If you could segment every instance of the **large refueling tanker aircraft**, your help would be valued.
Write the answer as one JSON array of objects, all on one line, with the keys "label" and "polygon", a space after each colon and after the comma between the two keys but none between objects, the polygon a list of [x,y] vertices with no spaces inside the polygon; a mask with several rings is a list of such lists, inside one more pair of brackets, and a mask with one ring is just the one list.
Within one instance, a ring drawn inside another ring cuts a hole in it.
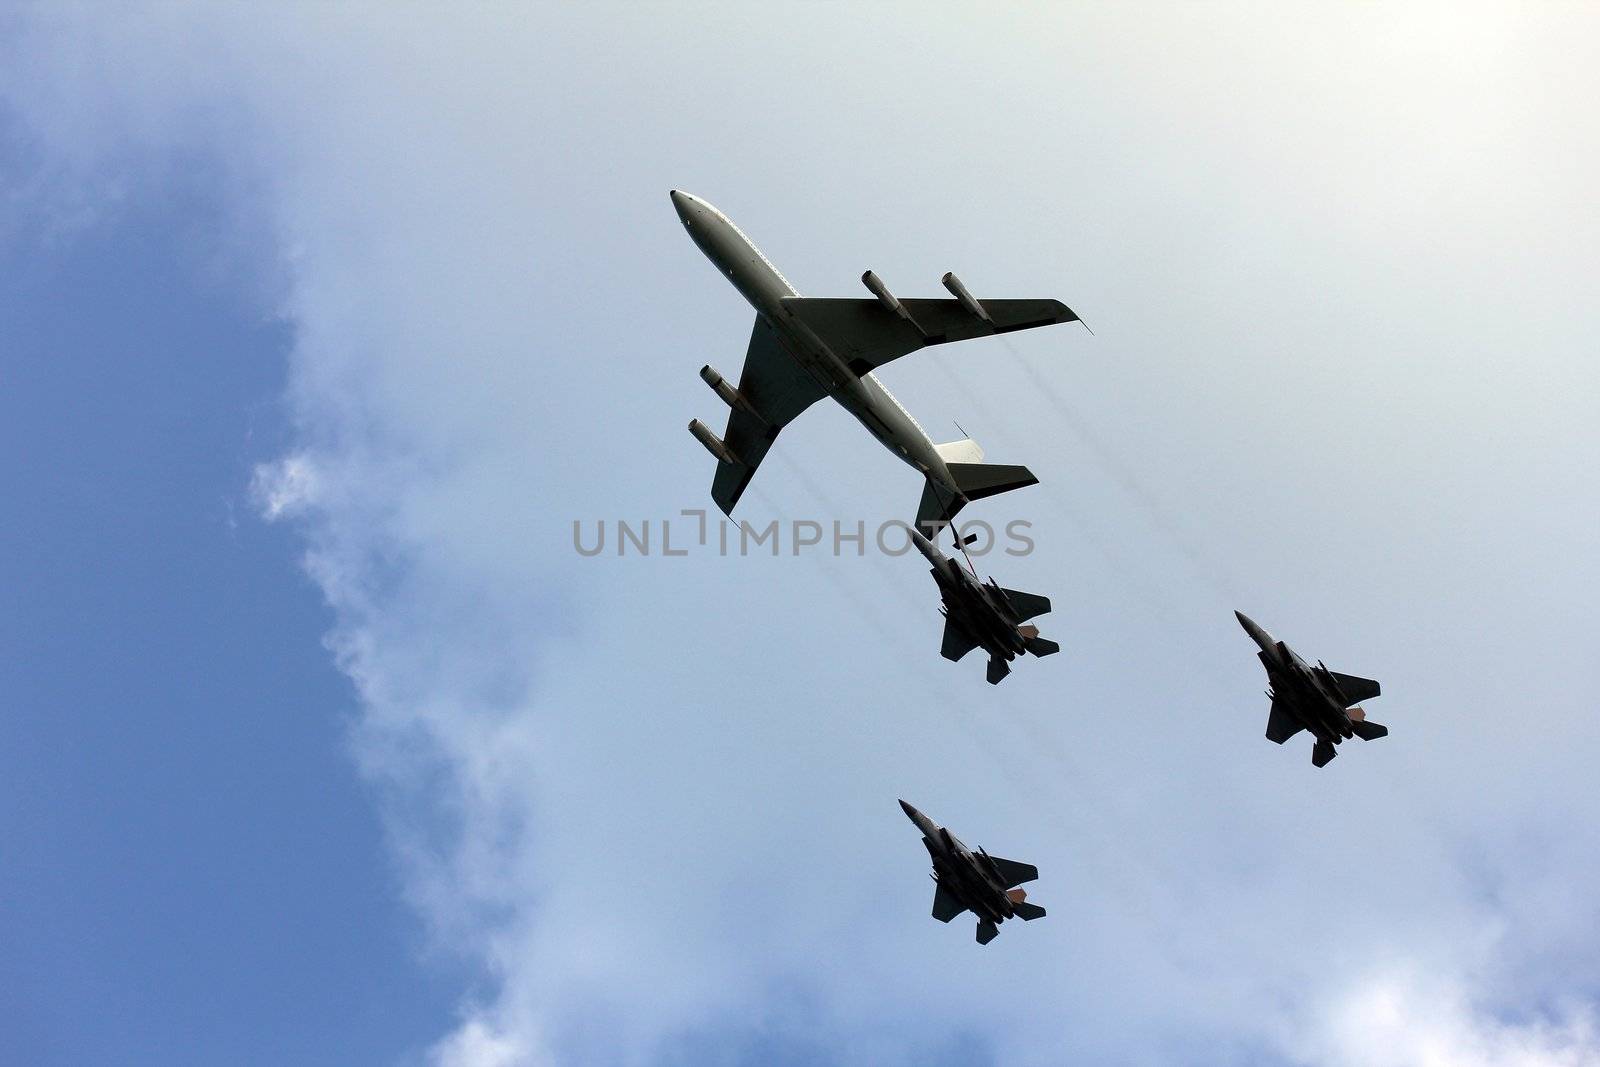
[{"label": "large refueling tanker aircraft", "polygon": [[688,423],[690,431],[718,461],[711,494],[722,512],[730,514],[780,430],[823,396],[832,396],[890,451],[924,475],[925,486],[916,518],[918,529],[930,533],[952,519],[967,502],[1037,483],[1027,467],[984,463],[982,450],[971,438],[935,445],[918,423],[875,377],[874,370],[922,347],[1078,320],[1078,316],[1061,302],[1048,299],[976,299],[952,273],[942,277],[951,299],[897,299],[870,269],[862,277],[871,299],[802,298],[739,228],[709,202],[675,189],[669,196],[694,242],[755,308],[756,318],[737,388],[708,364],[700,375],[731,409],[725,433],[720,438],[697,418]]}]

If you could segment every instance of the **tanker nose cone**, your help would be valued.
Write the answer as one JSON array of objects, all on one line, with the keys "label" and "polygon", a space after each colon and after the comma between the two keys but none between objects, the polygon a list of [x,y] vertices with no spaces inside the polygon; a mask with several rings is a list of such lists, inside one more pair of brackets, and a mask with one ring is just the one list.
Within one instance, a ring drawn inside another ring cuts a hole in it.
[{"label": "tanker nose cone", "polygon": [[691,194],[675,189],[669,191],[669,196],[679,217],[686,222],[690,219],[692,213],[699,203],[698,199]]}]

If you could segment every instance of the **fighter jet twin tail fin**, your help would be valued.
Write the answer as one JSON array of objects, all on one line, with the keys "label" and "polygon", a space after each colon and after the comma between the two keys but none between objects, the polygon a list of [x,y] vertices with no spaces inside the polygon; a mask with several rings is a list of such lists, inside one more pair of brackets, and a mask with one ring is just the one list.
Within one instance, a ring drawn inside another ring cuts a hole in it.
[{"label": "fighter jet twin tail fin", "polygon": [[1380,724],[1356,718],[1352,714],[1351,727],[1354,734],[1364,740],[1374,740],[1388,735],[1387,727]]},{"label": "fighter jet twin tail fin", "polygon": [[[1013,590],[1002,590],[1017,608],[1022,619],[1028,619],[1050,611],[1050,601],[1045,597]],[[1057,642],[1040,637],[1038,627],[1031,624],[1018,626],[1018,633],[1023,639],[1026,650],[1038,658],[1054,654],[1061,650]]]},{"label": "fighter jet twin tail fin", "polygon": [[1351,730],[1355,736],[1368,741],[1388,736],[1387,726],[1367,721],[1364,709],[1356,705],[1360,701],[1378,697],[1381,693],[1380,683],[1375,680],[1328,671],[1336,683],[1346,703]]},{"label": "fighter jet twin tail fin", "polygon": [[1025,921],[1031,921],[1035,919],[1044,917],[1047,913],[1045,908],[1026,901],[1026,892],[1019,888],[1008,890],[1007,896],[1012,904],[1015,915]]},{"label": "fighter jet twin tail fin", "polygon": [[[955,897],[940,886],[936,891],[932,916],[942,922],[950,922],[965,909]],[[1043,917],[1047,914],[1043,907],[1026,902],[1024,892],[1019,889],[1008,892],[1016,917],[1028,922]],[[998,925],[986,917],[977,924],[976,939],[979,944],[986,945],[998,935]]]}]

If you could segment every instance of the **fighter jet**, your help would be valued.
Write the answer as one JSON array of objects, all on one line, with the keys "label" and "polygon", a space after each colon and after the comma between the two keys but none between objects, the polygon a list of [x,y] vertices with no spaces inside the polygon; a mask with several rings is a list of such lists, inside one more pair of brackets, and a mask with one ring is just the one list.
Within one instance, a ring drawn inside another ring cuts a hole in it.
[{"label": "fighter jet", "polygon": [[892,453],[920,472],[927,480],[916,518],[920,529],[947,522],[969,501],[1034,484],[1038,481],[1024,466],[984,464],[982,450],[971,438],[937,445],[873,374],[877,369],[922,347],[1078,320],[1078,316],[1058,300],[977,300],[951,272],[942,281],[954,299],[897,299],[870,269],[861,276],[872,299],[802,298],[741,230],[709,202],[676,189],[669,196],[691,238],[757,311],[737,389],[709,364],[701,368],[701,377],[731,409],[726,431],[720,438],[696,418],[688,429],[719,462],[712,486],[713,500],[729,516],[780,430],[816,401],[830,395]]},{"label": "fighter jet", "polygon": [[1387,727],[1367,720],[1358,702],[1381,695],[1379,682],[1332,671],[1319,661],[1314,669],[1284,643],[1277,640],[1245,615],[1236,611],[1237,620],[1260,648],[1258,655],[1265,667],[1271,688],[1266,691],[1272,702],[1265,737],[1279,745],[1304,728],[1316,737],[1311,762],[1320,769],[1337,755],[1336,745],[1353,735],[1369,741],[1388,735]]},{"label": "fighter jet", "polygon": [[1011,672],[1010,661],[1025,652],[1041,657],[1057,653],[1061,646],[1039,636],[1038,628],[1026,621],[1051,610],[1050,600],[1044,596],[1003,588],[992,580],[983,582],[953,559],[946,556],[927,538],[915,530],[909,530],[910,539],[929,562],[942,599],[941,612],[946,619],[940,655],[955,662],[980,645],[989,655],[987,681],[996,685]]},{"label": "fighter jet", "polygon": [[971,910],[978,918],[976,941],[986,945],[998,935],[997,924],[1013,916],[1029,921],[1045,916],[1046,909],[1026,902],[1026,892],[1015,886],[1037,879],[1038,871],[1033,865],[991,857],[981,847],[975,854],[946,829],[937,826],[917,809],[902,799],[898,803],[923,835],[923,841],[932,859],[936,889],[932,911],[933,917],[946,924],[964,911]]}]

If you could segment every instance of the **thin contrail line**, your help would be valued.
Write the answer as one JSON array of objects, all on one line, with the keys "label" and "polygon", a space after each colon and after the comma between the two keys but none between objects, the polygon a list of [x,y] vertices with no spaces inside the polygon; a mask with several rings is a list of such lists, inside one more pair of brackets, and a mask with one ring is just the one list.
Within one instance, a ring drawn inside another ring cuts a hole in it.
[{"label": "thin contrail line", "polygon": [[1155,495],[1117,458],[1113,450],[1103,442],[1074,407],[1016,346],[1010,339],[1002,335],[1001,340],[1007,351],[1091,455],[1094,460],[1144,512],[1147,519],[1192,566],[1196,574],[1228,602],[1236,599],[1227,569],[1195,546],[1192,539]]}]

